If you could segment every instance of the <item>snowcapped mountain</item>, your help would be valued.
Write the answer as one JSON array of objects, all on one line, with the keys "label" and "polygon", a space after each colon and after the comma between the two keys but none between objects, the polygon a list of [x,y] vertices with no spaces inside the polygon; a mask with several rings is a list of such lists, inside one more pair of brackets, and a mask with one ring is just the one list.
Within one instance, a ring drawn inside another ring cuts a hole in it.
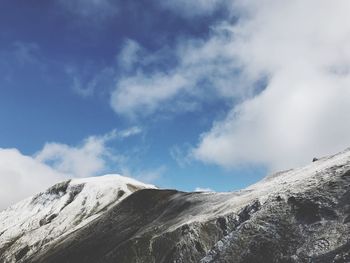
[{"label": "snowcapped mountain", "polygon": [[1,212],[0,213],[0,256],[1,262],[19,262],[24,255],[27,257],[41,249],[47,247],[57,239],[70,234],[76,231],[97,218],[102,214],[134,192],[141,189],[148,188],[155,188],[155,186],[141,183],[133,179],[117,175],[105,175],[105,176],[71,180],[56,184],[45,191],[16,204]]},{"label": "snowcapped mountain", "polygon": [[201,192],[187,193],[174,190],[161,190],[124,177],[109,176],[96,178],[74,180],[53,186],[45,192],[21,202],[0,213],[0,262],[56,263],[69,262],[134,263],[138,262],[157,263],[182,262],[199,262],[203,263],[220,262],[264,263],[277,262],[350,262],[350,149],[336,155],[319,159],[305,167],[276,173],[241,191],[226,193]]}]

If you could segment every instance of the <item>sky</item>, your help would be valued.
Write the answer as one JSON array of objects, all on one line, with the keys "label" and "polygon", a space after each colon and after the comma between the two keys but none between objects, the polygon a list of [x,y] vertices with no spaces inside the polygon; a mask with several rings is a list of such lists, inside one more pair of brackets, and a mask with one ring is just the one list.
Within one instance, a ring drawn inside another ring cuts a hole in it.
[{"label": "sky", "polygon": [[2,0],[0,7],[0,210],[53,184],[66,179],[118,173],[164,188],[174,188],[185,191],[205,190],[230,191],[246,187],[270,173],[308,164],[314,157],[335,153],[350,146],[350,87],[350,2],[346,0],[275,1],[271,0],[69,0]]}]

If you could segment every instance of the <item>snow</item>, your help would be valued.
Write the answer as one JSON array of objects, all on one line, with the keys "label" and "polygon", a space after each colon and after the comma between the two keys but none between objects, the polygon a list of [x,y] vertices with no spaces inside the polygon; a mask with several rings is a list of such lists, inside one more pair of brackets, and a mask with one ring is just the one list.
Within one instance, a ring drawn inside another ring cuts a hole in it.
[{"label": "snow", "polygon": [[[0,248],[12,243],[14,244],[5,252],[9,262],[17,262],[14,255],[27,245],[30,249],[27,255],[44,248],[52,242],[82,227],[98,217],[113,206],[138,189],[147,188],[155,188],[155,186],[141,183],[133,179],[117,175],[107,175],[101,177],[76,179],[55,186],[44,192],[20,202],[0,213]],[[178,215],[173,225],[165,231],[170,232],[185,224],[199,224],[229,214],[236,215],[247,205],[257,200],[262,204],[271,197],[279,196],[284,197],[305,191],[310,187],[314,187],[333,176],[337,176],[350,169],[350,149],[335,155],[322,158],[304,167],[277,173],[269,176],[257,183],[245,189],[239,191],[224,193],[203,192],[186,195],[178,194],[173,198],[189,199],[184,201],[195,203],[190,210]],[[224,242],[217,245],[224,246]]]},{"label": "snow", "polygon": [[191,211],[191,216],[186,215],[185,217],[179,218],[178,222],[171,227],[171,231],[185,224],[200,222],[205,222],[219,217],[224,215],[237,213],[246,206],[256,200],[263,204],[271,197],[279,196],[283,197],[306,191],[310,187],[315,187],[323,181],[327,180],[335,174],[340,175],[350,169],[350,148],[344,151],[335,155],[321,158],[317,162],[312,162],[305,167],[293,169],[268,176],[264,179],[242,190],[228,193],[214,193],[208,192],[189,197],[189,202],[196,202],[196,199],[201,200],[201,204],[197,206],[195,211]]},{"label": "snow", "polygon": [[[239,191],[242,195],[233,198],[228,202],[233,205],[231,212],[238,212],[246,205],[254,200],[259,200],[260,203],[269,205],[267,200],[271,197],[275,197],[278,195],[285,198],[300,193],[307,192],[309,188],[314,188],[325,182],[330,182],[333,180],[337,180],[336,176],[341,176],[346,172],[350,170],[350,150],[348,149],[340,153],[332,156],[322,158],[304,167],[290,170],[273,174],[243,190]],[[325,249],[325,241],[328,247],[327,250],[334,249],[342,244],[345,244],[347,240],[341,239],[338,234],[344,232],[343,225],[338,225],[331,221],[327,227],[333,230],[328,232],[327,242],[322,239],[318,239],[319,235],[316,231],[314,239],[318,242],[310,244],[316,249],[312,250],[316,253],[319,250]],[[206,255],[200,262],[203,263],[215,262],[215,256],[219,252],[223,251],[233,243],[235,232],[231,232],[216,243],[214,247]]]},{"label": "snow", "polygon": [[264,195],[277,192],[294,193],[305,191],[308,187],[317,185],[320,181],[328,179],[336,173],[348,171],[350,167],[350,148],[344,151],[335,155],[321,158],[317,161],[311,163],[305,167],[293,169],[273,175],[267,177],[263,180],[245,189],[252,191],[256,195]]},{"label": "snow", "polygon": [[28,246],[30,250],[27,255],[36,250],[65,235],[82,227],[99,216],[111,207],[118,203],[136,190],[146,188],[156,188],[155,186],[139,182],[136,180],[118,175],[105,175],[105,176],[77,179],[72,180],[60,183],[37,195],[26,199],[5,210],[0,213],[0,247],[4,247],[8,244],[15,243],[4,253],[8,254],[8,262],[17,262],[14,256],[16,251]]}]

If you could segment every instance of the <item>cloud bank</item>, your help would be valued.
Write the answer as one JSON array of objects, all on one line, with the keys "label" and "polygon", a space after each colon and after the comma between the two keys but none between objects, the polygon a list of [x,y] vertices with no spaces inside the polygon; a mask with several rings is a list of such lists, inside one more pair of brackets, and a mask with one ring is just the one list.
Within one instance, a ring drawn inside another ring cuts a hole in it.
[{"label": "cloud bank", "polygon": [[15,149],[0,149],[0,178],[1,182],[0,189],[0,211],[8,206],[8,205],[13,204],[33,194],[41,191],[53,184],[59,181],[65,180],[69,176],[52,169],[52,168],[29,156],[25,156]]},{"label": "cloud bank", "polygon": [[259,163],[266,164],[273,169],[289,168],[296,165],[300,165],[318,155],[323,155],[342,150],[350,144],[349,132],[350,128],[347,117],[350,112],[349,68],[350,64],[350,53],[348,47],[350,43],[350,25],[346,10],[350,10],[350,3],[345,1],[328,2],[330,1],[253,1],[241,2],[237,1],[237,6],[244,15],[239,22],[230,27],[234,38],[230,43],[230,51],[241,66],[241,70],[252,79],[262,75],[268,78],[266,86],[262,92],[238,105],[234,106],[225,120],[214,124],[212,130],[202,135],[201,141],[193,153],[198,159],[226,166],[234,166],[241,163]]},{"label": "cloud bank", "polygon": [[0,211],[13,204],[27,197],[42,191],[48,187],[56,183],[70,178],[98,176],[108,172],[115,172],[113,164],[123,161],[124,156],[113,152],[108,145],[112,140],[121,140],[138,134],[142,132],[141,128],[135,126],[118,132],[114,130],[111,132],[101,136],[91,136],[87,138],[78,146],[71,146],[59,143],[47,143],[39,152],[32,156],[28,156],[21,153],[15,149],[0,149]]},{"label": "cloud bank", "polygon": [[[180,39],[171,53],[176,59],[175,67],[148,70],[147,65],[138,66],[134,74],[127,74],[120,78],[111,98],[111,105],[118,114],[131,115],[149,114],[171,108],[182,102],[192,102],[199,103],[207,99],[225,100],[231,103],[231,108],[224,120],[216,120],[210,130],[202,134],[197,145],[191,152],[193,157],[202,161],[228,167],[244,164],[262,164],[272,169],[288,168],[308,162],[313,157],[339,151],[350,145],[350,125],[347,120],[350,112],[350,49],[350,23],[348,14],[350,3],[345,0],[334,1],[320,0],[302,1],[244,0],[225,1],[230,14],[219,23],[214,24],[208,37],[204,39]],[[187,16],[205,15],[209,12],[214,12],[220,1],[209,1],[199,5],[201,12],[186,7]],[[167,1],[163,4],[175,12],[179,12],[180,5],[173,1]],[[193,4],[198,1],[186,1],[187,6]],[[135,53],[131,53],[134,62]],[[154,57],[160,61],[164,58]]]}]

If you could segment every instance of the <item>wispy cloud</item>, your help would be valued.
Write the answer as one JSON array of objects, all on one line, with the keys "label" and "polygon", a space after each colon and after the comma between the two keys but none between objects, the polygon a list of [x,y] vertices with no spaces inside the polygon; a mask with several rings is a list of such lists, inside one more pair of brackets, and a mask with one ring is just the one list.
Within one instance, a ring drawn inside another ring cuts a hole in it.
[{"label": "wispy cloud", "polygon": [[[191,39],[179,42],[174,51],[168,50],[152,55],[146,55],[147,60],[139,59],[143,63],[134,65],[136,69],[134,74],[126,74],[119,77],[116,88],[112,93],[111,100],[111,104],[113,108],[117,113],[129,116],[140,115],[148,115],[160,110],[174,112],[174,106],[179,105],[175,111],[192,110],[198,101],[211,100],[215,97],[226,98],[233,98],[241,95],[247,92],[247,89],[242,89],[239,84],[245,80],[236,74],[237,69],[237,65],[233,59],[229,54],[226,28],[221,25],[212,28],[212,36],[206,40],[197,40]],[[177,61],[174,67],[164,67],[164,63],[170,56],[172,61]],[[191,105],[192,107],[183,108],[182,105]]]},{"label": "wispy cloud", "polygon": [[113,92],[111,99],[111,104],[113,108],[117,113],[132,116],[135,114],[147,115],[152,113],[163,103],[177,94],[180,90],[184,88],[186,83],[186,79],[179,75],[173,75],[159,74],[149,77],[144,74],[140,74],[133,77],[120,80],[118,84],[118,88]]},{"label": "wispy cloud", "polygon": [[133,177],[143,182],[150,183],[154,183],[160,179],[161,179],[167,169],[167,167],[163,165],[154,169],[148,169],[140,171],[141,170],[133,169],[124,169],[124,173],[122,173],[132,177]]},{"label": "wispy cloud", "polygon": [[192,147],[188,144],[186,144],[182,146],[176,145],[170,148],[169,152],[171,157],[175,160],[178,165],[183,168],[187,166],[191,163],[192,157],[191,155],[190,157],[189,151],[191,148]]},{"label": "wispy cloud", "polygon": [[77,76],[73,76],[72,79],[72,90],[79,95],[83,97],[88,97],[93,95],[95,91],[96,85],[96,81],[95,77],[91,82],[88,82],[86,87],[83,86],[82,82]]},{"label": "wispy cloud", "polygon": [[113,16],[119,13],[119,1],[105,0],[76,0],[72,1],[68,0],[58,0],[58,4],[73,15],[75,15],[82,19],[85,19],[91,23],[92,22],[100,22]]},{"label": "wispy cloud", "polygon": [[209,15],[221,8],[228,5],[233,1],[221,0],[195,0],[197,1],[189,0],[164,0],[159,3],[162,7],[175,12],[179,15],[188,18],[192,18],[198,16]]},{"label": "wispy cloud", "polygon": [[17,78],[18,72],[25,72],[29,71],[33,74],[40,76],[45,76],[44,72],[46,71],[47,64],[46,60],[42,54],[40,46],[36,42],[31,42],[15,41],[7,47],[0,48],[0,72],[4,79],[10,82]]},{"label": "wispy cloud", "polygon": [[125,138],[136,135],[142,133],[143,129],[137,126],[135,126],[121,131],[118,133],[120,138]]},{"label": "wispy cloud", "polygon": [[[116,70],[112,67],[105,67],[101,69],[95,68],[89,64],[84,67],[79,69],[78,67],[71,65],[64,65],[64,72],[67,76],[70,81],[70,87],[73,92],[80,96],[84,98],[92,97],[98,94],[108,94],[109,90],[115,85]],[[94,74],[90,74],[93,70]]]},{"label": "wispy cloud", "polygon": [[40,58],[40,47],[35,43],[31,42],[29,43],[25,42],[15,41],[13,45],[13,56],[19,65],[23,66],[24,65],[28,64],[35,65],[41,65]]},{"label": "wispy cloud", "polygon": [[119,67],[123,70],[127,72],[133,69],[135,65],[135,64],[139,63],[138,59],[139,61],[141,54],[139,54],[144,52],[144,50],[137,42],[130,39],[127,39],[124,43],[120,52],[118,55],[117,59]]}]

